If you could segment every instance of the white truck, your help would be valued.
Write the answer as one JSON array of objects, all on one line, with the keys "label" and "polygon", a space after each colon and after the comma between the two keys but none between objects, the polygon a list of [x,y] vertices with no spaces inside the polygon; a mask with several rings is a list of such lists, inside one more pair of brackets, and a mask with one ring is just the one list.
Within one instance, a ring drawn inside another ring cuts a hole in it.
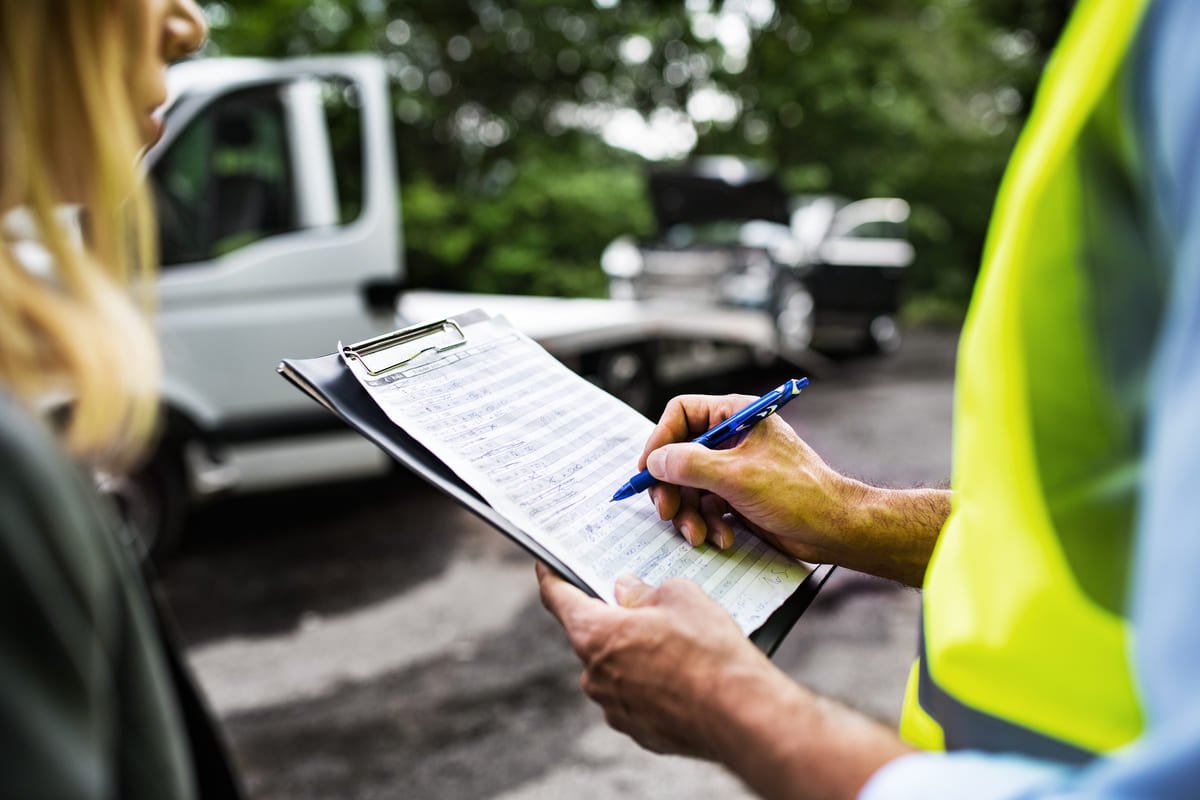
[{"label": "white truck", "polygon": [[732,309],[699,315],[685,304],[667,306],[605,300],[497,296],[425,291],[405,283],[389,91],[383,61],[367,55],[282,60],[206,59],[172,67],[165,136],[145,157],[160,216],[162,259],[158,323],[165,356],[165,432],[153,459],[116,489],[129,521],[150,550],[162,551],[175,541],[193,504],[220,494],[282,488],[382,472],[389,466],[382,454],[274,374],[281,357],[307,357],[331,352],[339,341],[358,341],[401,326],[443,318],[476,307],[504,315],[569,365],[646,410],[658,382],[672,377],[662,351],[679,352],[680,343],[703,354],[731,345],[761,351],[771,348],[775,334],[761,316]]}]

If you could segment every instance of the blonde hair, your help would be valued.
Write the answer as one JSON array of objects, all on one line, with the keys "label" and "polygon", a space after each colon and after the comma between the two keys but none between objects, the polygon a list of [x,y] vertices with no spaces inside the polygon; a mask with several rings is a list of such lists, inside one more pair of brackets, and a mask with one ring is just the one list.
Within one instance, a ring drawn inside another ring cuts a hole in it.
[{"label": "blonde hair", "polygon": [[[151,205],[134,163],[141,145],[128,80],[149,23],[142,0],[0,0],[0,196],[26,209],[52,262],[52,275],[39,275],[17,259],[10,241],[0,246],[0,384],[32,408],[49,396],[66,391],[73,402],[63,440],[70,451],[97,466],[128,467],[149,442],[156,423],[161,368],[157,342],[148,315],[157,247]],[[64,203],[80,204],[86,237],[74,236],[57,218]]]}]

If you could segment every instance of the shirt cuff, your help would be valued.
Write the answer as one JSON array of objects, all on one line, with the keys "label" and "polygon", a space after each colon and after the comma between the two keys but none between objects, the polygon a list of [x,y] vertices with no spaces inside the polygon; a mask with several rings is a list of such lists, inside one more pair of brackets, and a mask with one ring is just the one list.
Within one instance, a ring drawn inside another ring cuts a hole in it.
[{"label": "shirt cuff", "polygon": [[1004,800],[1036,794],[1038,789],[1047,789],[1062,782],[1071,770],[1063,765],[1006,755],[992,755],[970,751],[960,751],[952,754],[922,752],[910,754],[891,761],[872,776],[859,795],[859,800],[932,800],[970,797],[974,800]]}]

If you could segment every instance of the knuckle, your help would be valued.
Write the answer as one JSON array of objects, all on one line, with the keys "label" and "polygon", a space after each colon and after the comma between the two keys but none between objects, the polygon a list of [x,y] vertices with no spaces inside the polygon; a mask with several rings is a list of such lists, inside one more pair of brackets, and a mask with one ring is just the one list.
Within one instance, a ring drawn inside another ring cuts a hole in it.
[{"label": "knuckle", "polygon": [[612,705],[603,705],[605,722],[613,729],[621,733],[632,735],[632,727],[628,718],[620,709]]},{"label": "knuckle", "polygon": [[708,463],[711,451],[699,445],[689,443],[662,448],[664,459],[663,465],[666,477],[669,482],[691,488],[703,483],[711,469]]},{"label": "knuckle", "polygon": [[581,673],[579,681],[580,687],[584,694],[591,698],[596,699],[600,693],[598,684],[590,669],[586,669]]},{"label": "knuckle", "polygon": [[668,425],[673,419],[683,416],[683,400],[682,396],[674,396],[666,404],[660,418],[658,427],[662,428]]},{"label": "knuckle", "polygon": [[570,645],[577,655],[585,664],[589,663],[597,647],[597,637],[595,621],[586,616],[576,614],[562,618],[561,623],[567,635]]},{"label": "knuckle", "polygon": [[589,621],[584,621],[574,627],[576,641],[580,652],[589,662],[602,649],[604,637],[600,633],[597,626]]},{"label": "knuckle", "polygon": [[663,599],[670,600],[688,598],[694,596],[695,593],[701,591],[695,583],[685,578],[672,578],[662,583],[657,590]]}]

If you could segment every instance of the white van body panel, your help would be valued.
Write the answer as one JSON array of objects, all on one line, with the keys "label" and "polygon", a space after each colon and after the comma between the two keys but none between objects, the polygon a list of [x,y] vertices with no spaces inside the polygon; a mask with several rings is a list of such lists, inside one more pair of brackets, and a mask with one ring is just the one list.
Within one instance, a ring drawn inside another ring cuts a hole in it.
[{"label": "white van body panel", "polygon": [[[158,320],[166,366],[164,396],[174,418],[186,420],[188,433],[179,446],[191,497],[220,492],[271,489],[382,472],[389,462],[382,454],[276,375],[275,368],[282,357],[312,357],[332,352],[338,343],[360,341],[399,327],[444,318],[475,308],[502,315],[563,360],[664,339],[725,342],[766,352],[775,346],[774,331],[762,315],[742,310],[707,308],[702,315],[686,304],[485,295],[405,289],[393,304],[367,301],[368,287],[398,285],[403,278],[403,250],[388,82],[383,60],[372,56],[333,56],[276,61],[253,59],[201,59],[170,68],[166,136],[146,154],[145,167],[153,174],[179,141],[230,98],[261,91],[280,107],[284,157],[291,168],[289,190],[298,230],[267,235],[204,260],[166,265],[158,282]],[[339,225],[338,181],[322,101],[323,80],[352,83],[361,125],[362,207],[354,221]],[[215,169],[201,175],[219,177]]]}]

